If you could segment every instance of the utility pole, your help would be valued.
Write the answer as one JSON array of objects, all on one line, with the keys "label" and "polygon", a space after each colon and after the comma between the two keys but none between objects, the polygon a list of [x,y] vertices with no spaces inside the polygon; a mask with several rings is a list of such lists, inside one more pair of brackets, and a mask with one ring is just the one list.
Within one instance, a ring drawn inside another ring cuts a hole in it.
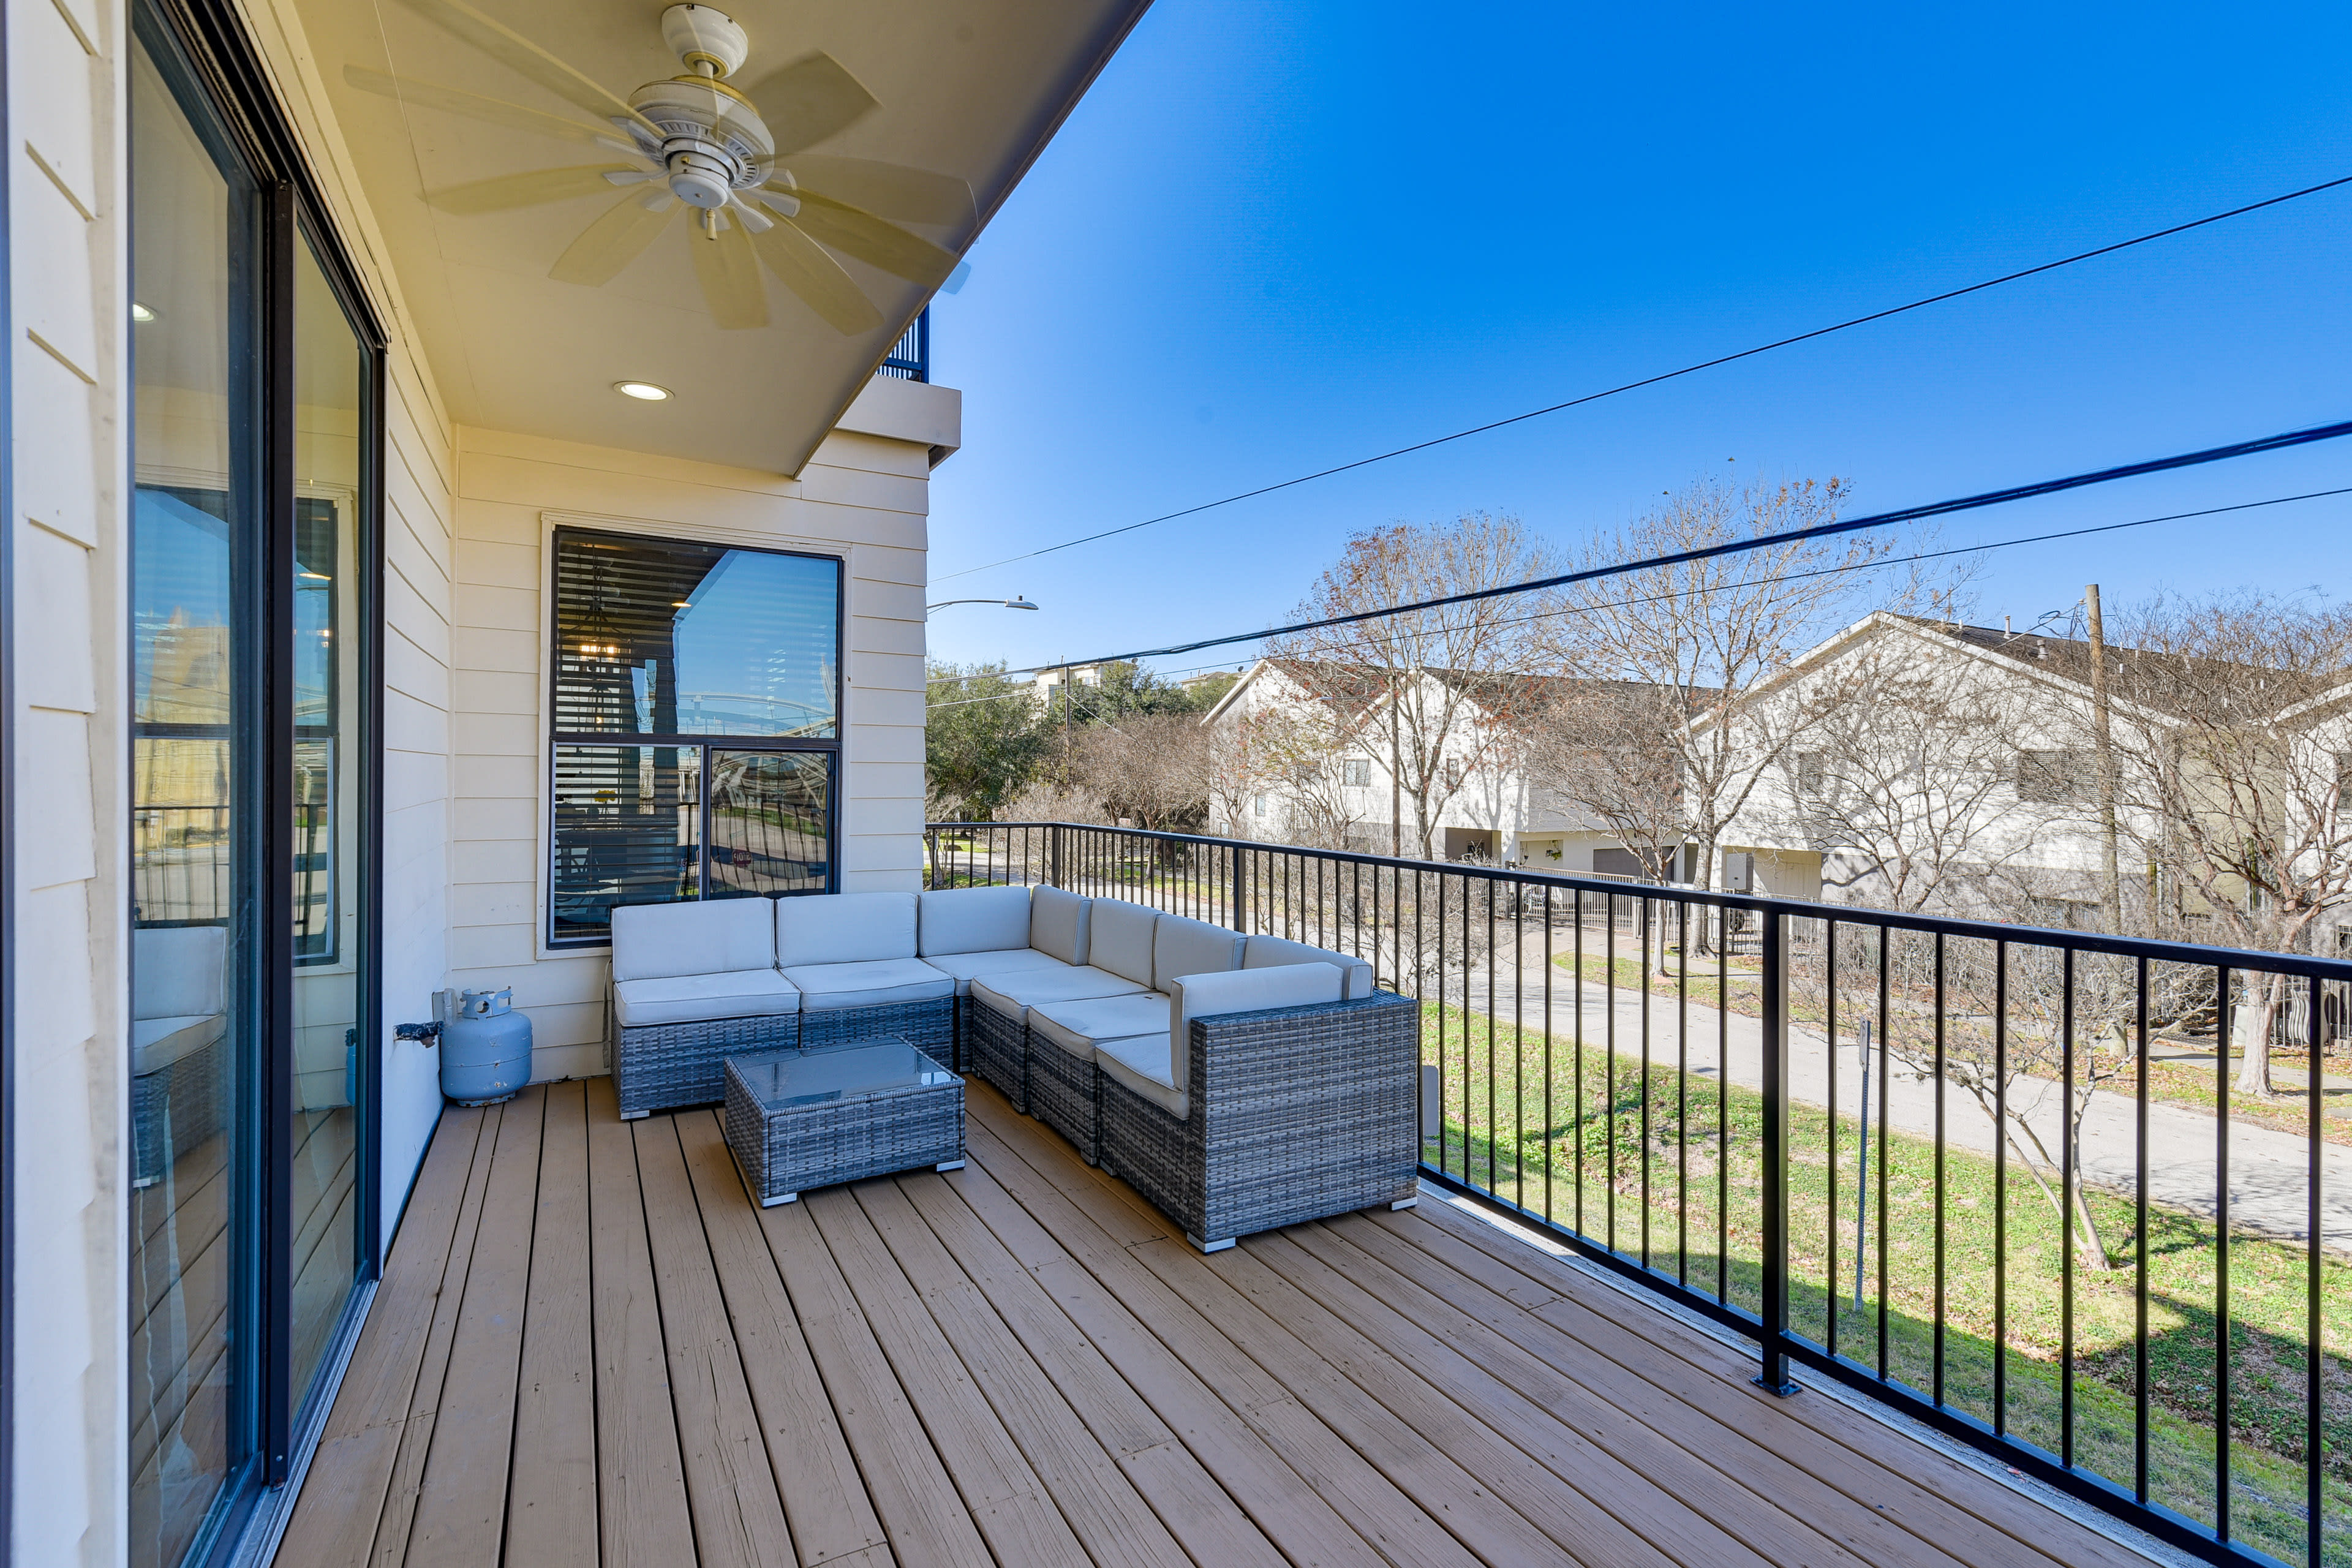
[{"label": "utility pole", "polygon": [[2101,835],[2102,901],[2110,934],[2124,935],[2118,862],[2118,833],[2106,657],[2099,584],[2086,584],[2084,599],[2092,669],[2090,681],[2094,708],[2097,800]]},{"label": "utility pole", "polygon": [[1066,665],[1062,669],[1062,682],[1065,715],[1065,752],[1064,793],[1066,796],[1072,785],[1073,766],[1072,754],[1072,705],[1075,694],[1072,689],[1074,673],[1073,668]]}]

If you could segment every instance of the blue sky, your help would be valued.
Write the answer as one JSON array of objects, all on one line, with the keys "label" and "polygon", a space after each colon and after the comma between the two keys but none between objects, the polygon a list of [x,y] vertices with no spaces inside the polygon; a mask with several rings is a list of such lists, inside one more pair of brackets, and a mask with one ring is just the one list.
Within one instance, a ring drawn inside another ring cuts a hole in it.
[{"label": "blue sky", "polygon": [[[935,308],[934,375],[964,392],[964,449],[933,475],[933,576],[1247,489],[2352,172],[2352,13],[2312,7],[1657,8],[1495,5],[1461,10],[1355,0],[1160,0],[972,251],[972,280]],[[1567,544],[1706,471],[1849,478],[1871,511],[2352,416],[2352,186],[1962,300],[1108,542],[935,584],[934,597],[1025,593],[1038,615],[962,605],[931,623],[935,657],[1032,664],[1266,625],[1284,617],[1354,529],[1506,510]],[[2352,497],[1994,554],[1979,584],[1979,619],[2030,621],[2100,581],[2108,598],[2235,585],[2346,593]],[[1969,515],[1946,524],[1947,542],[1969,542],[2352,483],[2351,440]]]}]

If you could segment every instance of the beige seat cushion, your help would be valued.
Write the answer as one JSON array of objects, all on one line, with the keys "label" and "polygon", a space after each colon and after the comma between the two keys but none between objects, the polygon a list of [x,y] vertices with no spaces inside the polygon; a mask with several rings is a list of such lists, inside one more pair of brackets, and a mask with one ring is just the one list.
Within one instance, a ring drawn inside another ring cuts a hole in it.
[{"label": "beige seat cushion", "polygon": [[223,1012],[134,1020],[131,1030],[133,1076],[144,1076],[160,1071],[216,1041],[225,1033],[226,1016]]},{"label": "beige seat cushion", "polygon": [[972,981],[980,977],[1068,970],[1073,966],[1051,955],[1025,946],[998,951],[930,954],[923,961],[957,981],[957,994],[969,995]]},{"label": "beige seat cushion", "polygon": [[801,994],[793,984],[772,969],[750,969],[716,973],[656,977],[616,982],[614,987],[615,1016],[622,1027],[642,1027],[795,1013],[801,1007]]},{"label": "beige seat cushion", "polygon": [[1165,1032],[1105,1042],[1096,1047],[1097,1066],[1126,1089],[1157,1105],[1181,1121],[1189,1116],[1189,1099],[1185,1091],[1175,1085],[1171,1068],[1170,1036]]},{"label": "beige seat cushion", "polygon": [[801,989],[803,1013],[950,998],[957,989],[955,980],[919,959],[903,958],[791,966],[783,971],[783,977]]},{"label": "beige seat cushion", "polygon": [[1144,992],[1109,997],[1041,1004],[1031,1008],[1028,1021],[1033,1039],[1044,1039],[1072,1057],[1087,1058],[1103,1043],[1154,1033],[1166,1039],[1171,998],[1159,993]]},{"label": "beige seat cushion", "polygon": [[1145,987],[1124,977],[1088,966],[1072,966],[1064,969],[975,977],[969,992],[974,1002],[1018,1023],[1026,1023],[1029,1009],[1037,1004],[1087,999],[1144,992]]}]

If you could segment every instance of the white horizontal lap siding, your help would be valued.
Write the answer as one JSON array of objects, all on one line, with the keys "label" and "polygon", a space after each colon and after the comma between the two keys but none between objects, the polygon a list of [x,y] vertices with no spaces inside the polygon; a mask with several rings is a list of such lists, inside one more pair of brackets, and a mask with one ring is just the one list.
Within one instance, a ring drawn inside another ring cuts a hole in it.
[{"label": "white horizontal lap siding", "polygon": [[5,616],[17,680],[9,736],[16,870],[14,1028],[16,1101],[4,1140],[16,1212],[14,1560],[26,1563],[119,1561],[125,1550],[128,1384],[123,1352],[127,1256],[127,916],[126,563],[123,514],[126,253],[123,225],[122,16],[83,0],[6,7],[8,209],[14,576]]},{"label": "white horizontal lap siding", "polygon": [[453,789],[453,591],[455,551],[452,443],[426,384],[404,343],[396,342],[387,363],[385,482],[382,523],[383,745],[382,906],[383,1022],[382,1213],[387,1243],[441,1110],[436,1054],[420,1043],[393,1038],[397,1024],[430,1018],[432,994],[446,984],[450,961],[451,896],[448,880]]},{"label": "white horizontal lap siding", "polygon": [[918,885],[922,821],[922,611],[928,494],[927,447],[846,433],[831,437],[799,479],[467,427],[458,444],[451,646],[454,770],[448,875],[451,984],[463,988],[513,988],[516,1005],[533,1020],[536,1078],[545,1080],[605,1072],[606,952],[550,952],[544,943],[548,875],[546,652],[551,636],[550,542],[557,525],[837,555],[846,561],[845,695],[840,883],[847,890]]}]

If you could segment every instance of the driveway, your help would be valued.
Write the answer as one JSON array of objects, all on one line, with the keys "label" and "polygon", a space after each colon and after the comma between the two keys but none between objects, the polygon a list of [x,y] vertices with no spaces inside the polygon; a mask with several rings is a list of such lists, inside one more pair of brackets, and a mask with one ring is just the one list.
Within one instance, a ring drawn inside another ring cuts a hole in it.
[{"label": "driveway", "polygon": [[[2147,1194],[2150,1201],[2210,1217],[2217,1213],[2222,1136],[2227,1137],[2229,1219],[2232,1226],[2298,1242],[2308,1239],[2312,1144],[2305,1139],[2166,1104],[2148,1106]],[[2084,1118],[2081,1156],[2086,1183],[2129,1195],[2137,1188],[2137,1103],[2127,1096],[2102,1091],[2093,1096]],[[1689,1007],[1688,1070],[1710,1078],[1727,1069],[1735,1083],[1759,1089],[1763,1080],[1759,1021],[1692,1003]],[[1473,974],[1466,1002],[1471,1010],[1538,1031],[1544,1025],[1546,964],[1534,953],[1521,966],[1516,992],[1509,987],[1508,955],[1504,954],[1491,1003],[1484,974]],[[2321,1237],[2324,1247],[2352,1257],[2352,1150],[2320,1144]],[[1790,1029],[1790,1089],[1794,1100],[1818,1107],[1829,1103],[1832,1051],[1822,1032],[1796,1026]],[[1907,1075],[1897,1058],[1891,1085],[1892,1125],[1898,1131],[1933,1138],[1938,1084]],[[2050,1150],[2060,1149],[2063,1086],[2053,1080],[2021,1078],[2012,1084],[2011,1100]],[[1945,1085],[1948,1143],[1990,1156],[1996,1140],[1991,1119],[1964,1089]],[[1660,1066],[1676,1063],[1680,1047],[1675,998],[1651,996],[1649,1014],[1650,1059]],[[1849,1035],[1836,1048],[1836,1109],[1850,1117],[1860,1113],[1860,1052]],[[1637,1056],[1642,1039],[1642,994],[1619,990],[1613,1001],[1619,1053]],[[1555,965],[1550,970],[1551,1026],[1557,1036],[1572,1038],[1574,974]],[[1587,1046],[1604,1040],[1612,1004],[1599,984],[1586,983],[1581,1016]],[[1872,1117],[1887,1115],[1874,1080]]]}]

